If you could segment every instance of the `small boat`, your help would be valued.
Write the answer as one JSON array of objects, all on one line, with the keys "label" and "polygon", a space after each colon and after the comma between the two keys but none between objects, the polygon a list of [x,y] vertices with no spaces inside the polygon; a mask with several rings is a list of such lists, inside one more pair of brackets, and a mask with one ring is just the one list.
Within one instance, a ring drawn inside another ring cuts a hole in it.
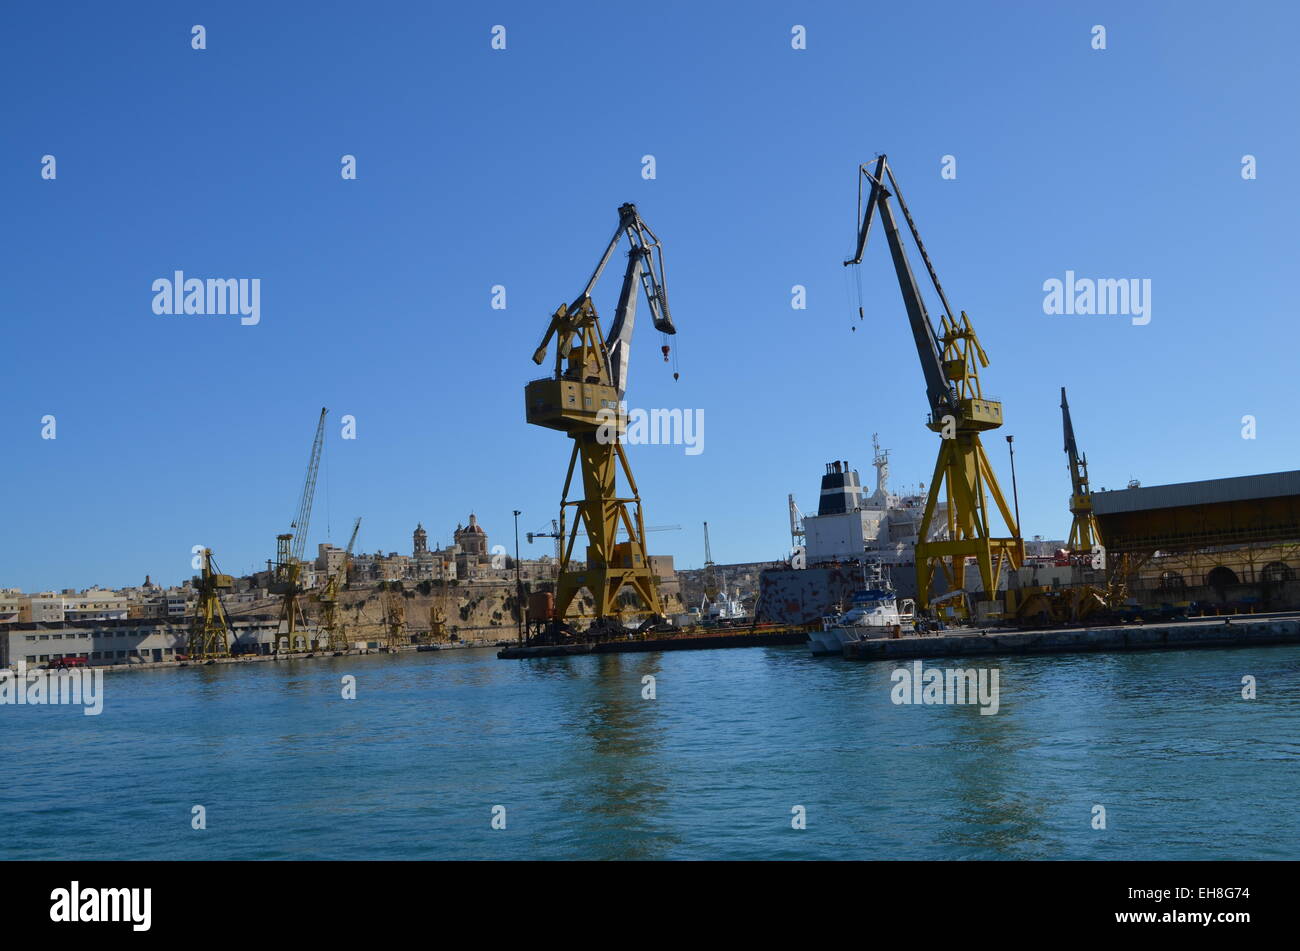
[{"label": "small boat", "polygon": [[822,618],[822,629],[810,632],[807,642],[813,656],[843,655],[844,644],[864,639],[897,636],[913,632],[915,624],[915,608],[912,599],[904,599],[900,605],[888,576],[880,562],[874,561],[863,565],[863,587],[853,593],[849,609],[837,615]]}]

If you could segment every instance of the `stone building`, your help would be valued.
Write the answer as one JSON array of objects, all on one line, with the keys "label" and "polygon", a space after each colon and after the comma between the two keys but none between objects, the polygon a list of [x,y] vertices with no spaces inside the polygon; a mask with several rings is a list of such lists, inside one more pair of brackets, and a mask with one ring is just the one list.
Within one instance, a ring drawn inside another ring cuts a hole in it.
[{"label": "stone building", "polygon": [[478,523],[475,515],[471,512],[468,525],[458,525],[454,534],[455,558],[459,578],[467,580],[475,580],[493,577],[492,568],[492,559],[488,545],[488,536],[483,528]]}]

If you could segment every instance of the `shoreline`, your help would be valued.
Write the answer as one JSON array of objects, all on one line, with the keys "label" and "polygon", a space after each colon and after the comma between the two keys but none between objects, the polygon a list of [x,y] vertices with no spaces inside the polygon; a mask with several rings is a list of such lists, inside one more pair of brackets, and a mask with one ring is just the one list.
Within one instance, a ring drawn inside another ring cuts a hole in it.
[{"label": "shoreline", "polygon": [[1006,655],[1015,656],[1072,653],[1108,653],[1141,650],[1199,649],[1300,644],[1300,617],[1248,620],[1242,615],[1210,621],[1188,621],[1086,628],[1054,628],[1030,631],[975,631],[904,638],[877,638],[845,644],[844,657],[849,660],[872,661],[949,657]]},{"label": "shoreline", "polygon": [[236,666],[260,663],[329,659],[341,657],[415,653],[437,653],[450,650],[482,650],[498,648],[496,643],[457,643],[436,646],[436,650],[419,650],[422,646],[427,648],[432,645],[409,645],[393,649],[367,648],[337,652],[325,651],[309,651],[263,655],[258,654],[190,661],[152,661],[133,664],[91,665],[62,668],[33,667],[28,670],[46,670],[53,672],[80,670],[95,670],[107,672],[131,672],[157,670],[171,670],[212,666]]}]

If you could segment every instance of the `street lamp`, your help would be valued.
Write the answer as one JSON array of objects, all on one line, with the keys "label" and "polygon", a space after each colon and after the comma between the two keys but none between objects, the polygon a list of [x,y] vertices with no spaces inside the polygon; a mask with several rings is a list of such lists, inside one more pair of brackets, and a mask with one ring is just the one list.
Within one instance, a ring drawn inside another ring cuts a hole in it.
[{"label": "street lamp", "polygon": [[1013,482],[1013,498],[1015,509],[1016,523],[1016,536],[1021,538],[1020,515],[1018,508],[1018,495],[1014,462],[1014,448],[1012,435],[1007,435],[1006,438],[1009,448],[1011,469]]},{"label": "street lamp", "polygon": [[524,613],[523,593],[520,570],[518,518],[521,514],[520,510],[513,510],[515,538],[516,597],[517,603],[516,608],[518,628],[517,632],[518,642],[522,647],[523,641]]}]

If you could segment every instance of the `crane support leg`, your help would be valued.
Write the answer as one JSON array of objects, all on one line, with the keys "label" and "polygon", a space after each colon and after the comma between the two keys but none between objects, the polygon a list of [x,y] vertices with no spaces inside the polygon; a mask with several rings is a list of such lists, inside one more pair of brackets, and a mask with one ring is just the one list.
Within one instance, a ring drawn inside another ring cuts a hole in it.
[{"label": "crane support leg", "polygon": [[[991,594],[997,591],[997,583],[1004,566],[1019,567],[1024,561],[1024,547],[1015,519],[999,486],[977,432],[959,430],[953,437],[942,440],[921,523],[920,536],[915,548],[919,602],[928,605],[936,568],[940,570],[951,589],[965,588],[966,559],[975,558],[983,591]],[[996,538],[990,536],[986,487],[1012,536]],[[931,541],[932,525],[942,491],[947,501],[947,540]]]},{"label": "crane support leg", "polygon": [[301,563],[291,560],[284,571],[284,585],[279,624],[277,628],[275,651],[279,652],[281,639],[288,645],[283,649],[288,652],[306,652],[314,649],[315,645],[308,636],[308,625],[301,599],[304,593],[301,587]]},{"label": "crane support leg", "polygon": [[[651,614],[662,615],[662,608],[644,541],[644,524],[641,503],[622,444],[616,441],[603,443],[594,432],[574,433],[574,449],[570,464],[570,475],[575,466],[581,471],[584,499],[573,502],[563,498],[561,507],[564,514],[570,506],[577,510],[565,545],[556,592],[556,615],[563,620],[580,591],[585,588],[595,600],[594,614],[598,619],[618,615],[618,595],[624,587],[633,588]],[[572,564],[575,545],[580,529],[587,533],[586,568],[578,569]],[[617,474],[621,469],[631,496],[617,496]],[[617,540],[620,526],[626,538],[621,542]]]}]

